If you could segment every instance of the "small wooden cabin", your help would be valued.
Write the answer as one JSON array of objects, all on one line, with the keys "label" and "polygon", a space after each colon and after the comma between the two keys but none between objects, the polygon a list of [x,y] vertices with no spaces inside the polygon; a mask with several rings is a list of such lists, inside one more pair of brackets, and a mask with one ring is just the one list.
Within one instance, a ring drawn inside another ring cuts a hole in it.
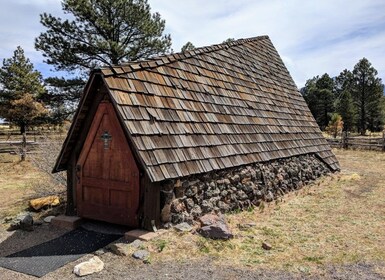
[{"label": "small wooden cabin", "polygon": [[267,36],[260,36],[158,57],[145,61],[138,61],[93,71],[87,84],[71,127],[55,166],[54,172],[66,170],[68,178],[67,192],[68,200],[67,214],[136,227],[151,228],[153,224],[160,225],[160,189],[163,182],[207,174],[250,164],[309,154],[315,155],[333,171],[340,169],[338,163],[321,133],[311,113],[270,40]]}]

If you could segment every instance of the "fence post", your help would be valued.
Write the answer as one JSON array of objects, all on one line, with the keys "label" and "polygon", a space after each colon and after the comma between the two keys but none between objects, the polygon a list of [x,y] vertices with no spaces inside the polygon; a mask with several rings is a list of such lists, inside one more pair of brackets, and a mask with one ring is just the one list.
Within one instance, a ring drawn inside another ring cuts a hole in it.
[{"label": "fence post", "polygon": [[347,131],[343,131],[342,136],[342,140],[341,145],[342,143],[342,148],[345,149],[347,148]]},{"label": "fence post", "polygon": [[383,132],[383,138],[382,141],[383,139],[382,151],[385,151],[385,129]]}]

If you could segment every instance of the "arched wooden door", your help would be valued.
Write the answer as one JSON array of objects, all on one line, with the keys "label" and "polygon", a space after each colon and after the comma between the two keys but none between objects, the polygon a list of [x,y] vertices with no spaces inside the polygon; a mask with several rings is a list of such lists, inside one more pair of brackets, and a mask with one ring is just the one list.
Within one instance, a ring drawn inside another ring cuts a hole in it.
[{"label": "arched wooden door", "polygon": [[77,169],[78,182],[77,187],[77,212],[79,216],[134,227],[138,226],[137,212],[139,205],[139,171],[127,141],[125,135],[116,115],[114,108],[110,102],[101,102],[98,108],[87,136],[81,153],[79,157]]}]

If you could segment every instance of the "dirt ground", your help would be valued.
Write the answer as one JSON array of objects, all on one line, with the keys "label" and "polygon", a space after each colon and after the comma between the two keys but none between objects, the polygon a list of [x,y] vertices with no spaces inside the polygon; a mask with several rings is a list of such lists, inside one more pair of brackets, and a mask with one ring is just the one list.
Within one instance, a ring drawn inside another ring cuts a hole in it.
[{"label": "dirt ground", "polygon": [[[249,212],[228,214],[227,218],[235,236],[234,240],[222,242],[207,241],[197,235],[176,233],[171,230],[156,240],[150,242],[145,247],[151,251],[150,264],[145,264],[130,257],[120,257],[108,252],[100,256],[105,265],[104,270],[99,273],[84,277],[84,279],[385,279],[385,153],[335,150],[342,168],[341,173],[319,180],[314,184],[284,198],[279,202],[266,205],[264,209],[255,209]],[[7,233],[5,224],[0,225],[0,257],[45,242],[62,234],[66,231],[47,224],[36,226],[33,232],[16,231]],[[75,265],[90,258],[91,254],[46,275],[41,279],[78,279],[71,271]],[[34,277],[0,268],[0,279],[36,279]],[[5,200],[4,182],[0,181],[0,200],[7,201],[7,207],[11,208],[13,202],[22,199],[13,196]],[[245,232],[238,229],[238,224],[255,221],[256,227]],[[265,251],[260,248],[261,241],[267,241],[273,245],[272,251]],[[32,190],[25,186],[21,193],[26,197],[31,194]]]}]

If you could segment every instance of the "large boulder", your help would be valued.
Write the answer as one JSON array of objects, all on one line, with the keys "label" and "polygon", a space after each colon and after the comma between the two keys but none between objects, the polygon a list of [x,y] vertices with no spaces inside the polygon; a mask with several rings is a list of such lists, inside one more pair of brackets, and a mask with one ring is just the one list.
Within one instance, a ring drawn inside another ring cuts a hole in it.
[{"label": "large boulder", "polygon": [[211,214],[206,214],[200,218],[201,226],[200,230],[199,228],[199,233],[203,236],[207,238],[216,239],[222,239],[226,240],[234,237],[233,236],[233,235],[229,228],[224,215],[220,214],[219,215]]},{"label": "large boulder", "polygon": [[74,273],[78,276],[83,276],[99,272],[104,269],[104,264],[99,257],[95,256],[89,260],[81,263],[75,266],[73,272]]}]

